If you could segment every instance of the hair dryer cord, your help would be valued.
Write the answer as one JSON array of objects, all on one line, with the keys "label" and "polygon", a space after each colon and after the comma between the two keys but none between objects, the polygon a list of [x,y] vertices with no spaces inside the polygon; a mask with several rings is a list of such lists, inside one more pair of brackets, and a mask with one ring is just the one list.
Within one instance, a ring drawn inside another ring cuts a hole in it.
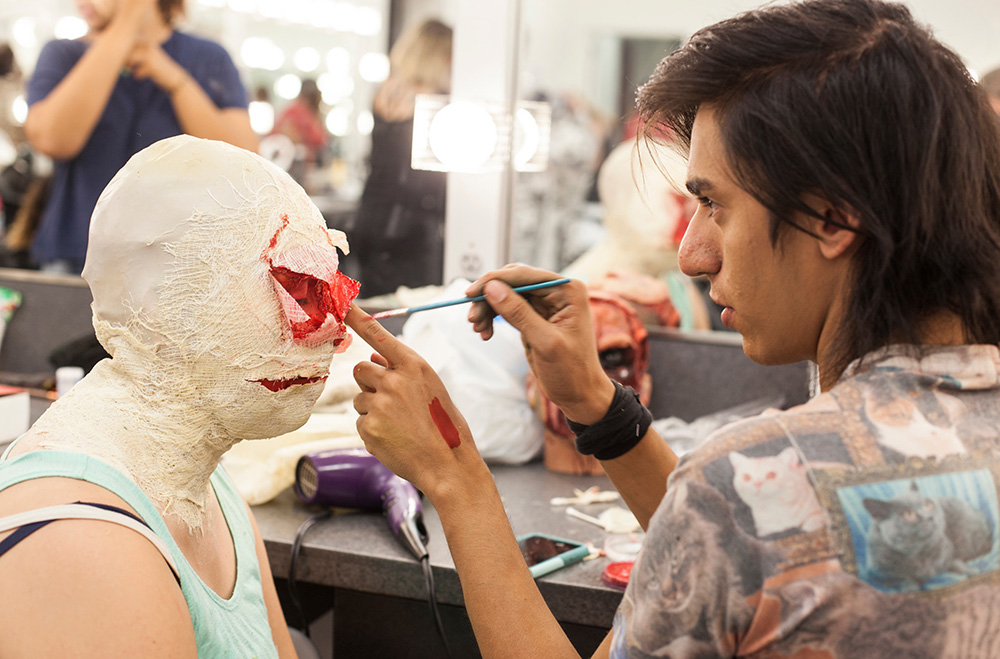
[{"label": "hair dryer cord", "polygon": [[290,601],[301,624],[300,629],[308,638],[310,634],[308,623],[298,593],[296,577],[296,562],[305,533],[316,523],[330,517],[332,513],[330,509],[307,518],[298,528],[291,550],[288,574],[288,589]]},{"label": "hair dryer cord", "polygon": [[422,566],[425,578],[430,608],[434,619],[437,630],[443,644],[446,656],[450,659],[451,653],[443,627],[442,621],[436,600],[435,589],[433,574],[428,555],[425,555],[420,561]]},{"label": "hair dryer cord", "polygon": [[[296,574],[296,565],[302,542],[307,531],[315,524],[330,517],[333,511],[328,510],[312,516],[303,522],[298,529],[291,550],[288,574],[288,589],[290,602],[301,625],[300,630],[309,638],[309,624],[304,612],[298,592]],[[433,574],[428,555],[424,555],[420,561],[424,574],[428,596],[428,600],[437,631],[443,645],[446,657],[451,658],[451,653],[444,630],[436,598]]]}]

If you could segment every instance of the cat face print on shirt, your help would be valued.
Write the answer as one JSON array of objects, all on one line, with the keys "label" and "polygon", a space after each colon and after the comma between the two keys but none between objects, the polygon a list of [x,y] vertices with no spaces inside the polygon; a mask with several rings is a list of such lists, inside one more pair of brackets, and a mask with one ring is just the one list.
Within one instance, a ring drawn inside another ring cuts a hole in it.
[{"label": "cat face print on shirt", "polygon": [[989,471],[945,473],[898,480],[869,483],[840,488],[837,493],[846,517],[856,558],[857,573],[862,580],[884,592],[916,592],[945,587],[1000,568],[1000,552],[997,533],[998,513],[996,490]]},{"label": "cat face print on shirt", "polygon": [[903,395],[894,389],[876,388],[864,392],[864,416],[875,432],[875,438],[879,445],[903,456],[941,459],[949,455],[966,453],[966,449],[956,430],[958,421],[964,413],[963,406],[959,400],[951,395],[929,391],[912,390]]},{"label": "cat face print on shirt", "polygon": [[734,471],[733,486],[741,500],[750,508],[758,538],[790,530],[813,531],[822,528],[825,524],[826,517],[809,480],[807,471],[792,446],[773,456],[752,457],[736,452],[728,454]]}]

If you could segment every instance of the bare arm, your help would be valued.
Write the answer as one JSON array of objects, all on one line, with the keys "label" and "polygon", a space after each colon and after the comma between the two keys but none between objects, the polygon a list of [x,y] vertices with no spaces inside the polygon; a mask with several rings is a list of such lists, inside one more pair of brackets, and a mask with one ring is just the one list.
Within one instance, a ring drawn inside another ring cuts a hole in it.
[{"label": "bare arm", "polygon": [[190,615],[182,593],[164,559],[147,539],[125,527],[93,520],[59,520],[35,532],[0,558],[0,654],[4,659],[26,659],[40,657],[72,657],[102,659],[109,657],[148,657],[158,659],[197,659],[197,650]]},{"label": "bare arm", "polygon": [[649,520],[665,495],[667,479],[676,466],[678,458],[663,439],[651,428],[640,442],[628,452],[615,459],[602,461],[601,465],[644,530],[648,528]]},{"label": "bare arm", "polygon": [[[354,374],[363,392],[355,398],[359,432],[371,453],[426,494],[438,512],[461,580],[466,605],[483,657],[573,657],[577,655],[539,593],[518,548],[490,472],[477,451],[467,425],[436,374],[425,361],[354,306],[345,321],[378,352],[371,363],[357,364]],[[498,312],[521,332],[528,360],[544,391],[572,420],[589,425],[604,417],[614,395],[614,386],[599,364],[586,291],[581,281],[534,292],[527,300],[511,292],[510,287],[555,278],[555,274],[519,266],[491,273],[469,287],[469,295],[485,292],[488,303],[476,303],[468,317],[485,339],[492,335],[492,319]],[[655,432],[649,432],[633,449],[618,458],[602,463],[644,528],[666,491],[666,481],[677,459]],[[611,643],[606,639],[594,656],[606,657]],[[446,442],[452,425],[461,442]],[[445,412],[444,418],[427,411],[437,405]]]},{"label": "bare arm", "polygon": [[129,67],[137,78],[148,78],[167,92],[182,130],[187,134],[202,138],[224,141],[247,150],[256,151],[258,144],[257,137],[251,126],[247,110],[240,108],[218,108],[195,79],[157,44],[144,43],[137,46],[129,56]]},{"label": "bare arm", "polygon": [[102,115],[125,63],[136,42],[139,30],[151,11],[155,11],[155,3],[148,0],[134,0],[122,3],[108,27],[96,35],[85,53],[60,83],[43,99],[32,105],[25,123],[26,134],[33,147],[56,159],[70,159],[76,156],[87,142]]},{"label": "bare arm", "polygon": [[195,79],[156,44],[138,44],[129,57],[129,67],[137,78],[149,78],[166,92],[170,99],[182,130],[189,135],[212,140],[220,140],[250,151],[257,151],[257,136],[250,124],[250,115],[244,108],[220,108],[215,105]]},{"label": "bare arm", "polygon": [[503,508],[502,502],[486,466],[478,459],[461,478],[431,500],[440,516],[451,553],[460,576],[465,604],[483,657],[579,657],[544,601],[526,566]]},{"label": "bare arm", "polygon": [[381,353],[373,356],[373,362],[357,364],[354,374],[363,392],[355,398],[355,408],[359,412],[358,429],[368,449],[388,467],[411,482],[424,493],[438,511],[461,582],[465,603],[483,657],[574,657],[578,656],[541,596],[519,550],[491,474],[479,454],[468,427],[437,375],[423,359],[354,305],[346,320],[357,334]]}]

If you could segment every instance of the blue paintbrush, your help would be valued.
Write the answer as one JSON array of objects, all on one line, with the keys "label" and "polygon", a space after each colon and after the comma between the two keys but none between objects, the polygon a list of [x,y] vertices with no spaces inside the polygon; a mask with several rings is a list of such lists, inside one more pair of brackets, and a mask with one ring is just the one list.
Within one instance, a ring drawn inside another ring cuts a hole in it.
[{"label": "blue paintbrush", "polygon": [[[402,308],[391,310],[383,311],[372,314],[372,318],[377,319],[392,317],[409,315],[413,313],[471,302],[482,301],[486,298],[480,294],[480,296],[468,297],[446,301],[432,303],[413,307]],[[563,278],[512,288],[516,293],[525,292],[554,286],[564,284],[569,282],[570,278]]]}]

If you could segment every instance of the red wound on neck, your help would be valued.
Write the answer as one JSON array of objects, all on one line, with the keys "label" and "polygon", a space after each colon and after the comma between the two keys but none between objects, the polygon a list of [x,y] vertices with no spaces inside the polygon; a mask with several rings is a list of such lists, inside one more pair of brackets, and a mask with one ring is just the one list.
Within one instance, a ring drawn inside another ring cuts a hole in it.
[{"label": "red wound on neck", "polygon": [[430,412],[433,420],[439,431],[449,447],[453,449],[458,447],[461,442],[458,430],[447,413],[444,409],[439,399],[435,397],[429,405]]}]

